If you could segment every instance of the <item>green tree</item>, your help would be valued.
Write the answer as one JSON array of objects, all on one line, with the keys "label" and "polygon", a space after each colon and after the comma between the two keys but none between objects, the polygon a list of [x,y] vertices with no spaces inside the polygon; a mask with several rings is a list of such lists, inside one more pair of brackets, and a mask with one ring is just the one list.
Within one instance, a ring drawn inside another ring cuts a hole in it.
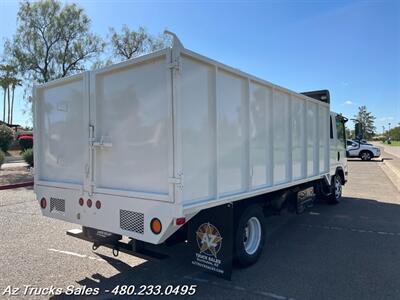
[{"label": "green tree", "polygon": [[348,139],[352,139],[353,138],[353,134],[352,130],[346,127],[345,131],[346,129],[346,138]]},{"label": "green tree", "polygon": [[26,0],[21,2],[17,16],[17,30],[12,40],[7,41],[5,45],[6,51],[18,65],[18,70],[26,79],[40,83],[67,76],[86,69],[86,63],[92,59],[95,59],[102,51],[104,47],[104,43],[101,38],[89,32],[90,26],[90,20],[83,10],[75,4],[64,4],[57,0],[44,0],[36,2],[30,2]]},{"label": "green tree", "polygon": [[148,33],[143,27],[139,27],[137,31],[129,29],[128,25],[124,25],[120,33],[116,32],[115,28],[110,28],[110,34],[111,38],[110,43],[114,54],[123,60],[130,59],[139,55],[150,52],[162,49],[166,47],[171,44],[170,38],[167,36],[162,34],[158,36],[153,36]]},{"label": "green tree", "polygon": [[366,106],[361,106],[357,109],[359,109],[358,114],[354,116],[354,121],[357,123],[361,124],[361,138],[366,139],[367,139],[371,138],[374,134],[376,127],[374,126],[374,122],[376,118],[373,116],[371,112],[368,112]]},{"label": "green tree", "polygon": [[140,26],[137,31],[131,30],[129,28],[126,24],[122,28],[121,33],[117,33],[114,28],[110,28],[111,44],[114,54],[124,59],[130,59],[135,56],[142,52],[143,46],[148,36],[144,28]]},{"label": "green tree", "polygon": [[399,126],[392,128],[385,133],[385,139],[389,138],[390,136],[391,138],[391,139],[400,141],[400,126]]},{"label": "green tree", "polygon": [[0,150],[4,151],[2,152],[7,152],[12,141],[14,137],[12,129],[5,125],[0,125]]}]

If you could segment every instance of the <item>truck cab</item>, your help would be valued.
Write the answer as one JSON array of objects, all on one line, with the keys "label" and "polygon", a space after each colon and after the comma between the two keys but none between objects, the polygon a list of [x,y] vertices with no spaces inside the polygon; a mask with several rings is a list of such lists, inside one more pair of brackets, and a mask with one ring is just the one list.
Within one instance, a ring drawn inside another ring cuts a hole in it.
[{"label": "truck cab", "polygon": [[347,141],[346,143],[345,123],[349,120],[340,114],[334,112],[330,112],[330,130],[329,134],[330,138],[330,174],[332,182],[331,183],[332,188],[336,194],[336,198],[339,200],[342,192],[342,187],[347,181],[348,172],[348,168],[346,154],[346,149]]}]

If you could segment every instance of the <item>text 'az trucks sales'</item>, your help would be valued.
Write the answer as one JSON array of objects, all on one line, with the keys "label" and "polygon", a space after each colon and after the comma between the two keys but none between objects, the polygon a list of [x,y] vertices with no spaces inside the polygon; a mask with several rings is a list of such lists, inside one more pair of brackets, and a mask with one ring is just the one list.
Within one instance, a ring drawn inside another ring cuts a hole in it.
[{"label": "text 'az trucks sales'", "polygon": [[347,177],[345,123],[347,119],[338,114],[330,112],[330,96],[327,90],[302,93],[296,93],[185,49],[173,33],[167,32],[173,36],[172,47],[94,71],[87,72],[34,86],[34,127],[36,140],[34,146],[35,172],[35,190],[43,215],[81,225],[82,229],[66,232],[71,236],[93,242],[93,247],[106,246],[118,251],[139,253],[149,247],[182,242],[187,244],[188,262],[225,278],[230,278],[232,262],[244,267],[255,263],[262,252],[265,234],[265,213],[285,210],[300,213],[318,197],[323,197],[334,203],[340,202],[342,189]]}]

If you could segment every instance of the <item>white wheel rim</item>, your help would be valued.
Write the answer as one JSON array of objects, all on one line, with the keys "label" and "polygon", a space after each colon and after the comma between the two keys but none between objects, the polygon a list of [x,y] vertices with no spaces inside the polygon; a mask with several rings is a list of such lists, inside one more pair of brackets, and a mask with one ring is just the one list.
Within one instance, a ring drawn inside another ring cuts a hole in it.
[{"label": "white wheel rim", "polygon": [[342,191],[342,187],[340,179],[337,176],[335,179],[335,195],[336,199],[339,199],[341,196]]},{"label": "white wheel rim", "polygon": [[259,247],[261,240],[261,225],[259,220],[255,217],[251,217],[248,221],[245,228],[243,235],[243,240],[244,248],[247,254],[251,255],[255,253]]}]

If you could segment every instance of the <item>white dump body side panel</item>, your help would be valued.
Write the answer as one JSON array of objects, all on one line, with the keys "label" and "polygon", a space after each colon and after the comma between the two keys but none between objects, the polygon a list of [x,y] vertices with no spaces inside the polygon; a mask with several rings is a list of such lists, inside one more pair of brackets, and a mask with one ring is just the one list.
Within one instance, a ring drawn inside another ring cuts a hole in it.
[{"label": "white dump body side panel", "polygon": [[45,182],[49,184],[62,186],[69,185],[73,185],[82,186],[84,182],[84,172],[87,161],[87,138],[88,114],[89,100],[87,96],[87,74],[86,73],[57,81],[35,89],[35,183]]},{"label": "white dump body side panel", "polygon": [[182,166],[184,185],[182,193],[183,205],[189,210],[197,207],[209,207],[216,204],[282,188],[319,178],[328,173],[329,165],[329,105],[274,85],[186,50],[182,54],[181,61],[179,102],[181,106],[180,112],[182,139]]}]

